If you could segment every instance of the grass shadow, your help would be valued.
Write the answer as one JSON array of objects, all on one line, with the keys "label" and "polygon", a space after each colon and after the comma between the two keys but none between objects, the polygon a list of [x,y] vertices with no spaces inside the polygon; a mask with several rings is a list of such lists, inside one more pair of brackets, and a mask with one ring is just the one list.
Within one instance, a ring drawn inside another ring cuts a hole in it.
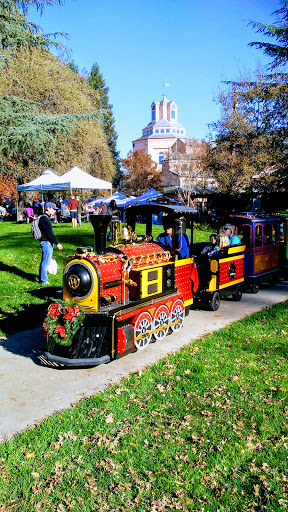
[{"label": "grass shadow", "polygon": [[2,262],[0,262],[0,271],[7,272],[11,273],[12,274],[28,280],[33,282],[37,282],[39,277],[34,274],[26,272],[15,266],[8,265]]},{"label": "grass shadow", "polygon": [[4,311],[0,308],[1,317],[0,322],[0,329],[7,335],[15,334],[19,332],[41,326],[45,318],[48,306],[53,300],[61,298],[61,294],[58,287],[50,287],[46,286],[29,292],[30,294],[43,300],[43,304],[34,304],[28,305],[26,304],[22,305],[22,309],[15,314],[14,312],[10,312]]},{"label": "grass shadow", "polygon": [[48,303],[41,304],[23,305],[23,309],[16,314],[14,312],[0,311],[1,313],[0,328],[6,335],[10,335],[26,330],[41,326],[44,320],[49,301]]}]

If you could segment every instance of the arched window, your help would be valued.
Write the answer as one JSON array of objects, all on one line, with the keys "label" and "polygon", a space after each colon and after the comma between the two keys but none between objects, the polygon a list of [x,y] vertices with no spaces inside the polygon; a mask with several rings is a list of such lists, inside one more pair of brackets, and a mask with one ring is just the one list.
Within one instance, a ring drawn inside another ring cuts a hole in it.
[{"label": "arched window", "polygon": [[152,107],[152,121],[155,121],[156,117],[156,111],[155,104],[153,104]]},{"label": "arched window", "polygon": [[161,152],[159,152],[159,165],[161,163],[164,158],[164,154],[161,150]]}]

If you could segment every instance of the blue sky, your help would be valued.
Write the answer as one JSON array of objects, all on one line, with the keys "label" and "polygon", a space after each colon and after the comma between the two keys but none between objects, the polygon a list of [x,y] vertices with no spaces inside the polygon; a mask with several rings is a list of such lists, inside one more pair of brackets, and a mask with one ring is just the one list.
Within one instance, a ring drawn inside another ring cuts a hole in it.
[{"label": "blue sky", "polygon": [[67,46],[71,49],[71,57],[80,70],[91,71],[93,63],[97,63],[109,89],[109,100],[112,105],[118,139],[118,148],[121,157],[125,158],[132,147],[132,140],[141,136],[141,130],[150,120],[150,109],[152,101],[158,101],[162,98],[164,82],[171,84],[166,90],[167,100],[175,100],[178,106],[178,121],[186,127],[187,135],[199,140],[210,138],[208,125],[219,118],[219,108],[215,101],[223,80],[238,80],[241,75],[268,63],[261,51],[248,46],[249,42],[261,40],[262,36],[256,34],[252,28],[247,26],[248,19],[270,24],[275,21],[272,12],[279,8],[279,0],[144,0],[140,2],[136,0],[66,0],[66,6],[46,7],[41,17],[31,9],[27,19],[37,22],[47,32],[64,32],[68,34]]}]

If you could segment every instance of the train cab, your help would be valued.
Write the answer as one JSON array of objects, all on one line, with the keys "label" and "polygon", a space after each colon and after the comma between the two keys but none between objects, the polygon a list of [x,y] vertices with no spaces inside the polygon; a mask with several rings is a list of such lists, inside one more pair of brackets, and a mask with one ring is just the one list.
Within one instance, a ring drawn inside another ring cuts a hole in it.
[{"label": "train cab", "polygon": [[[216,311],[219,307],[221,298],[231,297],[235,301],[240,301],[242,297],[242,286],[244,282],[244,269],[243,265],[244,259],[245,243],[241,243],[233,245],[227,245],[213,250],[213,246],[209,252],[209,246],[206,242],[194,243],[192,247],[192,252],[195,256],[199,278],[199,287],[194,300],[194,304],[207,305],[209,309]],[[229,244],[229,239],[226,243]]]},{"label": "train cab", "polygon": [[240,213],[242,214],[232,216],[231,218],[236,227],[236,231],[239,237],[246,246],[244,261],[245,289],[249,290],[253,293],[258,293],[260,284],[274,284],[277,280],[279,269],[278,251],[279,249],[279,228],[280,224],[279,219],[275,216],[257,213],[258,214],[248,213]]}]

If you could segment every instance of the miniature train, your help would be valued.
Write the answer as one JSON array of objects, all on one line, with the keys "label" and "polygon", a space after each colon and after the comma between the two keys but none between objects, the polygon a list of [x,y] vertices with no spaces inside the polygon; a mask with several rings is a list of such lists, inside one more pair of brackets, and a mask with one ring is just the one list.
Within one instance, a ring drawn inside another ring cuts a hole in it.
[{"label": "miniature train", "polygon": [[[96,252],[90,247],[78,248],[76,254],[65,267],[63,275],[63,299],[77,304],[86,315],[70,345],[50,342],[47,332],[47,346],[43,354],[47,361],[66,366],[94,366],[112,361],[134,349],[143,350],[152,342],[163,339],[168,333],[179,332],[191,307],[203,305],[213,310],[218,310],[221,298],[230,295],[235,302],[241,300],[243,288],[249,288],[254,294],[261,279],[270,275],[276,276],[278,268],[279,235],[280,221],[275,217],[269,219],[250,217],[246,214],[232,218],[243,241],[238,245],[225,247],[213,255],[203,258],[201,254],[202,243],[193,244],[193,223],[196,213],[194,209],[188,207],[159,205],[131,206],[126,213],[129,236],[119,244],[120,222],[113,222],[114,246],[106,248],[107,227],[111,222],[111,215],[90,215],[94,231]],[[172,243],[169,250],[152,239],[152,216],[156,215],[173,219]],[[175,241],[190,229],[190,256],[181,260]],[[146,234],[140,236],[135,233],[135,225],[140,217],[146,228]]]}]

